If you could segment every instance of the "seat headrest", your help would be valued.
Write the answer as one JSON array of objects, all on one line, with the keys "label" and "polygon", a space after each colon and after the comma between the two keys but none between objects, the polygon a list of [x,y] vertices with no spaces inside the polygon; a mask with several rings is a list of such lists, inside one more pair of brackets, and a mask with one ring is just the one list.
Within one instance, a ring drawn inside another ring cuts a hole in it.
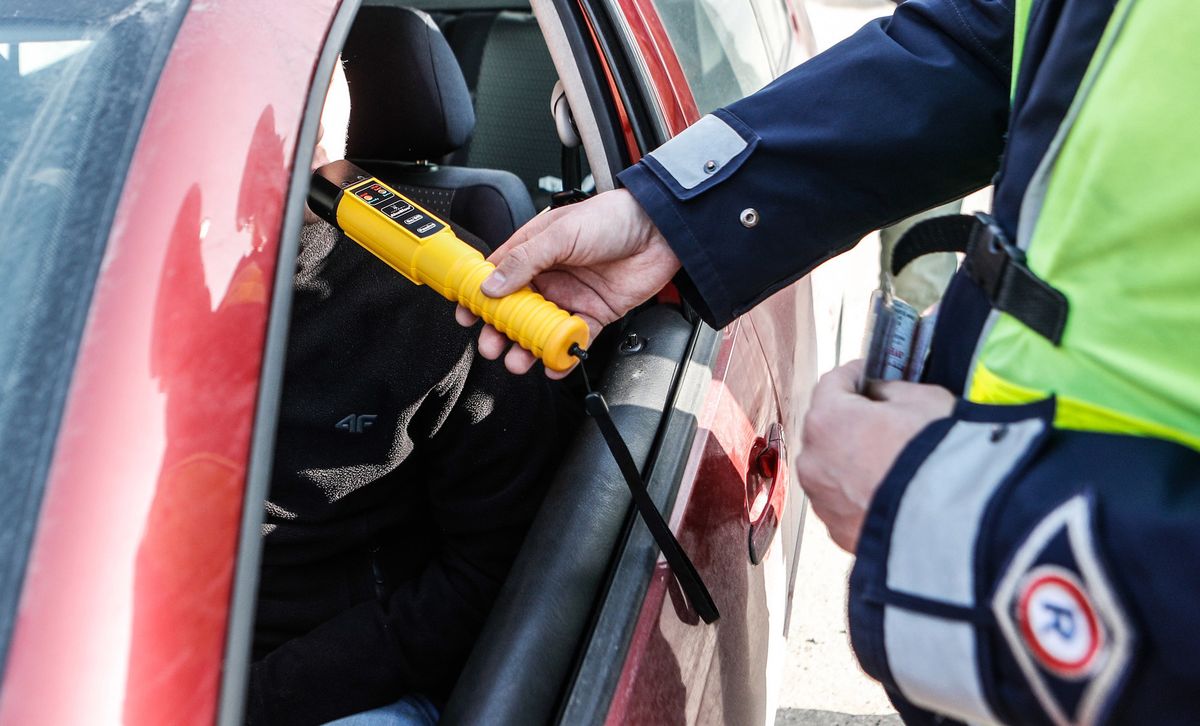
[{"label": "seat headrest", "polygon": [[346,155],[351,158],[411,161],[435,159],[464,146],[469,140],[475,124],[475,117],[468,88],[453,52],[432,19],[426,14],[406,8],[371,6],[360,8],[342,52],[351,101]]}]

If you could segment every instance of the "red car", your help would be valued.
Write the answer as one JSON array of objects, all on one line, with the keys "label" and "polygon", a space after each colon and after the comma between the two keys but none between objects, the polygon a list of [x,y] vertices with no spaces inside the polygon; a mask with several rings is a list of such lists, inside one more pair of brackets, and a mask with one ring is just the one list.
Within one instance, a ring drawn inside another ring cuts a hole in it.
[{"label": "red car", "polygon": [[[249,658],[263,505],[269,482],[298,232],[326,80],[359,8],[352,0],[9,0],[0,7],[0,481],[0,724],[240,723]],[[582,425],[443,717],[447,723],[770,723],[786,632],[804,501],[791,472],[815,364],[810,288],[804,279],[721,331],[700,324],[669,290],[595,343],[602,390],[657,502],[710,587],[723,616],[711,627],[697,620],[630,505],[628,492],[593,423]],[[472,144],[445,163],[515,173],[537,209],[563,184],[607,190],[617,172],[712,109],[756,88],[812,52],[812,41],[798,0],[422,0],[456,51],[474,95],[478,122]],[[556,79],[566,95],[554,121],[549,104]]]}]

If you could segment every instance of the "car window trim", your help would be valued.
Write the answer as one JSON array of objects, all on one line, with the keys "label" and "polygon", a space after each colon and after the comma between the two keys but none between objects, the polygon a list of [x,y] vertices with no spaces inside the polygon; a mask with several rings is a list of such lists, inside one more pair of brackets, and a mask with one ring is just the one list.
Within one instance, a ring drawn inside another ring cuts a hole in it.
[{"label": "car window trim", "polygon": [[654,148],[671,137],[665,113],[652,78],[649,66],[638,43],[628,20],[618,3],[613,0],[603,0],[606,10],[614,18],[613,24],[617,29],[620,42],[626,56],[630,59],[636,70],[634,74],[637,87],[648,111],[647,115],[653,130],[653,143],[643,149],[647,151]]},{"label": "car window trim", "polygon": [[293,156],[294,161],[283,214],[270,310],[268,319],[246,479],[221,679],[217,723],[223,726],[239,726],[244,723],[244,708],[249,676],[262,545],[263,504],[268,496],[281,400],[293,295],[293,281],[304,209],[310,180],[310,170],[326,93],[335,63],[361,4],[361,0],[343,0],[332,20],[312,77]]},{"label": "car window trim", "polygon": [[[614,45],[613,36],[619,36],[618,28],[620,21],[613,18],[605,2],[597,0],[555,0],[556,5],[574,5],[583,27],[591,27],[595,43],[584,43],[589,55],[598,54],[597,61],[606,65],[611,74],[617,97],[609,100],[610,104],[620,104],[627,116],[637,149],[633,158],[628,150],[616,159],[621,162],[621,168],[635,161],[641,155],[658,146],[666,137],[659,139],[657,127],[651,120],[651,108],[656,108],[656,104],[649,103],[642,93],[632,91],[640,88],[640,82],[636,78],[639,74],[633,71],[628,53],[624,52],[624,43]],[[621,129],[621,123],[614,117],[613,129]],[[630,83],[630,75],[635,76],[634,83]]]}]

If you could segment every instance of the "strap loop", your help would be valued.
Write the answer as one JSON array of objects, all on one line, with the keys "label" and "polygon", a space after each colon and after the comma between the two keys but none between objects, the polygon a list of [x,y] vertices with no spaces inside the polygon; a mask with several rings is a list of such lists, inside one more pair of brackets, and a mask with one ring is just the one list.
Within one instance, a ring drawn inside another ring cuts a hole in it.
[{"label": "strap loop", "polygon": [[991,216],[981,213],[973,217],[965,215],[950,215],[931,218],[914,225],[898,242],[892,258],[892,275],[898,274],[908,263],[923,255],[936,252],[965,252],[964,271],[986,294],[993,308],[1010,315],[1058,347],[1061,343],[1069,311],[1069,303],[1065,295],[1040,278],[1028,268],[1024,251],[1009,242],[1003,230]]},{"label": "strap loop", "polygon": [[585,410],[596,422],[627,484],[639,513],[656,541],[689,602],[706,624],[713,624],[720,616],[718,609],[702,578],[675,537],[651,498],[633,459],[609,414],[607,403],[600,393],[592,391],[585,396]]}]

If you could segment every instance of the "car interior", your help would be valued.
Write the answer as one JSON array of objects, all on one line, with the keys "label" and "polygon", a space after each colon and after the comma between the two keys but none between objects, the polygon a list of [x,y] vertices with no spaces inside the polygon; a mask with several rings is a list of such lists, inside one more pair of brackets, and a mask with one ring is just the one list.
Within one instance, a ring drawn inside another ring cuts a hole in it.
[{"label": "car interior", "polygon": [[[495,248],[565,189],[592,193],[596,186],[580,136],[602,137],[605,150],[616,147],[619,128],[603,108],[584,109],[598,128],[563,123],[563,109],[552,115],[552,96],[561,102],[557,64],[575,64],[569,38],[554,57],[528,3],[524,0],[423,2],[416,7],[373,1],[360,8],[342,50],[352,100],[346,158]],[[585,421],[563,457],[534,525],[442,716],[442,723],[527,723],[601,721],[620,669],[612,667],[611,646],[628,640],[658,553],[646,532],[634,535],[630,493],[597,427]],[[605,394],[613,417],[661,510],[669,510],[695,429],[695,418],[675,416],[689,359],[708,365],[716,349],[717,334],[697,324],[676,301],[649,303],[607,329],[592,346],[587,366],[591,384]],[[607,186],[624,161],[597,163],[595,175]],[[576,400],[582,400],[584,382],[577,372],[560,384]],[[575,66],[584,83],[600,88],[599,69]],[[654,461],[666,438],[678,460]],[[604,667],[588,668],[599,657]]]},{"label": "car interior", "polygon": [[563,158],[578,154],[578,148],[564,148],[549,110],[557,75],[536,21],[528,9],[419,13],[400,6],[374,5],[361,8],[343,50],[351,92],[351,117],[346,156],[439,215],[456,222],[495,248],[539,210],[549,206],[551,194],[562,190]]}]

